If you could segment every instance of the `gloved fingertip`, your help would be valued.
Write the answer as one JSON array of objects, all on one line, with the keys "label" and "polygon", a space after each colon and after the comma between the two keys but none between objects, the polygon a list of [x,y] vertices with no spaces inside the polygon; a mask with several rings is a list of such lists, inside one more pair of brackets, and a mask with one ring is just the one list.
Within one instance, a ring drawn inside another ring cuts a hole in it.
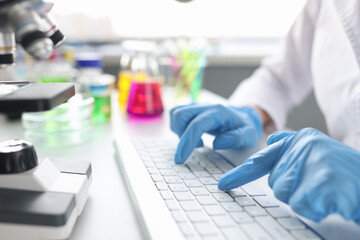
[{"label": "gloved fingertip", "polygon": [[183,158],[177,153],[175,155],[175,163],[178,164],[183,164],[184,162]]},{"label": "gloved fingertip", "polygon": [[292,136],[296,134],[296,132],[292,132],[288,131],[289,132],[277,131],[279,132],[275,132],[268,137],[267,140],[267,144],[268,146],[276,142],[277,142],[286,137]]},{"label": "gloved fingertip", "polygon": [[230,170],[221,176],[218,183],[218,188],[223,191],[232,189],[242,185],[242,181],[239,180],[238,171],[239,167],[238,167]]},{"label": "gloved fingertip", "polygon": [[197,144],[196,147],[198,148],[199,147],[203,147],[204,145],[202,139],[200,139]]},{"label": "gloved fingertip", "polygon": [[227,178],[225,177],[223,177],[224,175],[221,177],[218,183],[218,187],[219,189],[225,191],[225,190],[229,190],[232,188],[229,186],[229,182]]}]

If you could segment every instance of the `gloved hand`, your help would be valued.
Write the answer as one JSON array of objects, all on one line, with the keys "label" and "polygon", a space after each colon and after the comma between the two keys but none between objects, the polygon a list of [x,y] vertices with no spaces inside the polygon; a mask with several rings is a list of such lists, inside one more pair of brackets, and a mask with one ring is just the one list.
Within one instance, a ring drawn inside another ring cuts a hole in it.
[{"label": "gloved hand", "polygon": [[336,213],[340,214],[346,219],[355,221],[360,224],[360,152],[353,149],[334,140],[322,133],[314,129],[309,128],[294,132],[278,132],[271,135],[267,141],[268,147],[255,154],[247,160],[244,164],[233,169],[223,175],[218,183],[218,187],[223,190],[227,190],[240,186],[256,179],[270,172],[268,181],[270,186],[273,190],[276,197],[280,200],[290,205],[295,212],[314,221],[319,221],[331,214]]},{"label": "gloved hand", "polygon": [[184,163],[194,149],[194,148],[204,146],[201,137],[203,133],[209,133],[216,136],[213,145],[214,149],[239,148],[248,147],[252,146],[258,142],[262,136],[263,133],[261,120],[260,116],[255,109],[248,107],[226,107],[222,105],[202,104],[192,104],[190,105],[180,106],[171,110],[170,115],[171,128],[180,138],[175,157],[175,162],[178,164]]}]

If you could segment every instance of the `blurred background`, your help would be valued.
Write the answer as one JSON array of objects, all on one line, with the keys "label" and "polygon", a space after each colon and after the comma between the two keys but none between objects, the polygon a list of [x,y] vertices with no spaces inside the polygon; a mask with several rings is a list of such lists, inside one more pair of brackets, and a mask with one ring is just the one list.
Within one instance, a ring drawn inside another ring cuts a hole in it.
[{"label": "blurred background", "polygon": [[[304,5],[305,0],[251,0],[195,0],[185,3],[172,0],[143,0],[119,1],[107,0],[98,1],[90,0],[54,0],[53,15],[67,39],[52,57],[57,63],[56,69],[59,69],[59,59],[79,71],[78,55],[94,53],[101,59],[101,72],[115,77],[115,86],[120,92],[119,102],[125,109],[129,100],[130,80],[126,80],[130,73],[132,78],[142,79],[140,72],[150,73],[163,86],[175,86],[177,98],[187,95],[187,101],[178,101],[177,103],[197,102],[199,88],[207,89],[223,97],[228,98],[240,82],[250,76],[260,64],[262,59],[277,51],[284,37]],[[288,128],[297,129],[310,126],[326,132],[324,120],[315,101],[313,93],[311,93],[305,102],[291,113],[288,120]],[[44,65],[38,69],[33,62],[31,68],[28,63],[33,61],[22,52],[17,50],[18,56],[16,70],[17,78],[25,78],[36,81],[44,75]],[[52,63],[45,68],[51,70]],[[71,75],[71,70],[65,70]]]}]

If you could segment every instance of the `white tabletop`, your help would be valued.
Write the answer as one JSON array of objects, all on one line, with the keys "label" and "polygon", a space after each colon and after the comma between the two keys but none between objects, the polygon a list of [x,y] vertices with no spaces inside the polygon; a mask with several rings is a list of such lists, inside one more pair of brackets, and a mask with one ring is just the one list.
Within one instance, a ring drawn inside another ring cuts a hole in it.
[{"label": "white tabletop", "polygon": [[[81,160],[90,161],[92,165],[93,175],[93,180],[90,189],[89,197],[83,211],[76,224],[70,239],[83,240],[116,239],[142,239],[140,231],[124,184],[113,156],[112,136],[111,129],[111,122],[94,126],[92,139],[84,143],[70,147],[58,148],[46,148],[36,145],[34,145],[39,156],[58,157],[73,159],[74,161]],[[5,116],[0,115],[0,141],[17,138],[24,139],[24,132],[20,120],[12,121],[8,121]]]},{"label": "white tabletop", "polygon": [[[119,171],[118,166],[114,158],[114,151],[112,142],[113,128],[110,121],[106,123],[95,125],[90,140],[78,145],[58,148],[49,148],[34,143],[38,156],[56,157],[85,161],[90,161],[92,165],[93,175],[93,180],[90,189],[89,197],[82,213],[78,219],[70,239],[82,240],[115,239],[142,239],[142,235],[132,208],[125,184]],[[20,120],[8,120],[4,115],[0,115],[0,141],[12,139],[25,139],[23,127]],[[162,117],[164,121],[168,121],[168,115],[167,110],[175,103],[173,94],[167,92],[163,100],[166,110]],[[210,102],[219,102],[224,100],[213,93],[205,91],[201,95],[203,100],[204,99]],[[118,109],[116,101],[117,97],[115,92],[113,99],[113,114],[120,114],[120,117],[127,118],[125,114],[115,110]],[[140,136],[143,129],[147,127],[143,124],[138,126]]]},{"label": "white tabletop", "polygon": [[[136,219],[126,187],[121,175],[114,157],[113,141],[114,128],[110,120],[108,123],[95,125],[90,140],[81,144],[68,147],[58,148],[48,148],[35,144],[36,150],[39,156],[58,157],[72,159],[75,161],[90,161],[92,165],[93,175],[93,179],[90,189],[89,197],[82,213],[78,220],[72,233],[69,239],[84,240],[113,239],[129,239],[133,240],[142,239],[140,228]],[[349,236],[359,236],[360,232],[360,227],[351,222],[339,221],[335,218],[329,218],[321,224],[310,225],[324,234],[327,238],[332,239],[351,239]],[[7,120],[5,116],[0,115],[0,142],[5,140],[17,138],[24,139],[24,131],[20,120],[11,121]],[[127,127],[136,129],[133,133],[140,136],[147,133],[152,134],[151,124],[146,125],[144,121],[136,124],[126,121],[127,115],[118,111],[116,92],[112,98],[113,110],[112,114],[122,119],[121,123]],[[166,110],[161,119],[152,123],[153,124],[168,124],[169,117],[167,112],[174,103],[174,95],[170,92],[166,92],[163,100]],[[225,103],[224,99],[207,91],[202,91],[200,102],[220,103]]]}]

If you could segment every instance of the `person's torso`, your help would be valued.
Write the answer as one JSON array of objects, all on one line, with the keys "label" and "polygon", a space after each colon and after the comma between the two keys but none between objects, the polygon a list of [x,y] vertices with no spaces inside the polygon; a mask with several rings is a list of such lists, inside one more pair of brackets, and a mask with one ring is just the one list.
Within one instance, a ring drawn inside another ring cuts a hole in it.
[{"label": "person's torso", "polygon": [[[314,82],[314,91],[320,108],[325,116],[328,128],[329,134],[333,137],[355,148],[360,149],[360,70],[359,65],[354,48],[354,41],[360,41],[360,39],[356,39],[348,32],[354,24],[347,24],[346,19],[341,18],[341,14],[345,14],[332,0],[324,0],[321,8],[319,14],[314,37],[311,62],[312,74]],[[354,17],[358,17],[354,14],[349,14],[349,18]]]}]

